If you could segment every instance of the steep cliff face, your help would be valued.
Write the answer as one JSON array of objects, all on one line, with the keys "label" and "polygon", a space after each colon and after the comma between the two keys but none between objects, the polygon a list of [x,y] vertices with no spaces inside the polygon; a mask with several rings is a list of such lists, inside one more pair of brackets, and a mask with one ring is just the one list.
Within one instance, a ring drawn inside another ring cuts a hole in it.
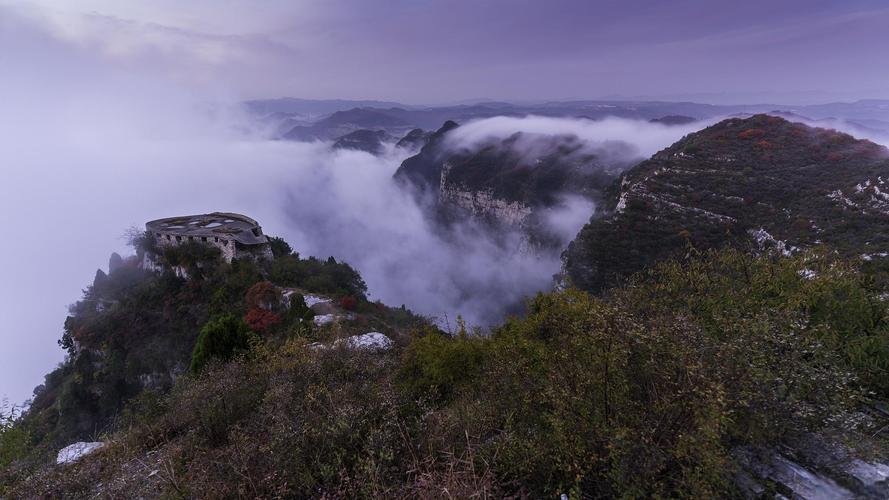
[{"label": "steep cliff face", "polygon": [[472,216],[487,219],[497,223],[512,226],[521,227],[532,213],[532,209],[527,205],[519,201],[512,201],[495,197],[493,189],[474,190],[464,185],[449,182],[449,174],[453,167],[450,163],[443,163],[439,191],[439,202],[443,205],[466,211]]},{"label": "steep cliff face", "polygon": [[655,262],[684,251],[689,244],[701,249],[732,245],[748,246],[760,251],[776,251],[785,255],[818,245],[827,245],[844,255],[877,258],[889,250],[889,201],[884,180],[889,179],[889,165],[886,148],[835,131],[808,127],[773,116],[759,115],[744,119],[729,119],[685,138],[626,172],[609,190],[605,213],[589,222],[564,254],[566,276],[575,284],[589,290],[599,290],[620,277],[639,271]]},{"label": "steep cliff face", "polygon": [[567,196],[577,196],[592,200],[598,199],[603,188],[610,184],[624,164],[619,161],[610,161],[575,136],[566,135],[544,136],[517,133],[505,138],[490,138],[477,144],[466,145],[450,139],[448,134],[459,125],[449,121],[432,136],[417,155],[404,161],[395,176],[418,191],[429,196],[446,220],[461,220],[468,218],[484,221],[504,228],[517,228],[531,233],[528,238],[540,240],[543,223],[537,213],[560,205]]}]

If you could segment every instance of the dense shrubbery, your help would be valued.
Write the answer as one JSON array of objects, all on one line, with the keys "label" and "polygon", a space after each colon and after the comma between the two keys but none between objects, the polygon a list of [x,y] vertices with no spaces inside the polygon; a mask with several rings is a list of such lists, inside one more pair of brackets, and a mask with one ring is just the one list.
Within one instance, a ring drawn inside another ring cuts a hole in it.
[{"label": "dense shrubbery", "polygon": [[409,394],[426,397],[430,397],[434,400],[448,400],[459,390],[476,382],[486,359],[486,347],[488,343],[482,336],[468,334],[462,326],[456,336],[449,337],[436,331],[426,331],[414,338],[404,353],[401,367],[400,381]]},{"label": "dense shrubbery", "polygon": [[[14,493],[37,496],[82,484],[114,484],[116,495],[243,496],[422,497],[480,495],[550,497],[566,491],[575,497],[717,497],[733,495],[734,448],[739,445],[777,445],[811,431],[857,432],[869,424],[852,416],[868,390],[883,392],[886,358],[880,349],[860,348],[886,342],[885,307],[866,278],[847,263],[829,255],[814,254],[794,259],[753,257],[735,251],[710,252],[683,263],[668,261],[598,299],[576,289],[539,295],[529,303],[527,318],[511,319],[484,337],[462,331],[452,338],[428,329],[417,334],[405,348],[381,355],[339,349],[307,350],[305,338],[292,337],[278,347],[256,342],[244,357],[209,366],[198,375],[184,379],[168,396],[138,416],[105,455],[62,473],[50,470],[38,483],[16,483]],[[109,479],[126,461],[149,457],[164,474],[153,482]]]},{"label": "dense shrubbery", "polygon": [[[199,332],[210,323],[226,316],[248,320],[252,329],[264,336],[309,335],[313,312],[297,299],[297,309],[282,307],[279,290],[267,280],[278,267],[299,269],[298,285],[310,293],[343,292],[364,298],[365,286],[357,272],[345,263],[299,258],[282,239],[273,239],[273,249],[281,255],[272,263],[234,260],[230,265],[220,260],[218,250],[195,242],[162,249],[155,248],[151,236],[136,232],[131,239],[140,256],[124,260],[116,257],[111,273],[98,272],[92,285],[85,290],[83,299],[71,306],[59,344],[68,351],[69,360],[47,376],[44,384],[36,389],[31,407],[22,420],[29,428],[32,442],[46,449],[57,448],[76,440],[91,439],[114,428],[116,417],[129,401],[146,389],[164,392],[171,388],[177,375],[188,370],[194,360]],[[161,265],[162,272],[145,271],[139,264],[146,255]],[[204,364],[206,356],[201,354],[196,366]],[[206,347],[211,347],[211,338],[205,338]],[[236,345],[242,349],[247,346],[239,340]],[[181,277],[181,269],[189,278]]]},{"label": "dense shrubbery", "polygon": [[791,259],[756,258],[733,249],[720,252],[710,252],[685,264],[674,261],[662,264],[649,273],[639,276],[620,295],[626,304],[639,304],[644,306],[635,308],[638,314],[677,310],[690,311],[696,321],[713,336],[732,336],[738,329],[747,328],[752,318],[783,314],[787,322],[807,331],[800,342],[808,338],[840,355],[845,366],[854,372],[867,389],[884,398],[889,397],[889,307],[869,275],[860,272],[848,262],[838,258],[827,252],[814,252]]},{"label": "dense shrubbery", "polygon": [[322,293],[341,296],[348,295],[364,298],[367,290],[366,285],[360,275],[347,264],[338,263],[332,256],[325,261],[311,257],[301,260],[297,254],[289,254],[275,259],[272,263],[269,272],[269,279],[278,285],[300,287]]}]

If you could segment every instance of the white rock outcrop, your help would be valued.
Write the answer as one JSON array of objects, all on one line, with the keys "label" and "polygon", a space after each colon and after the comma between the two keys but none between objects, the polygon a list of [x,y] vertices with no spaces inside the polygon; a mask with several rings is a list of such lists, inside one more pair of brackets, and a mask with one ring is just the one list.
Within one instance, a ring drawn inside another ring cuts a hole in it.
[{"label": "white rock outcrop", "polygon": [[323,315],[316,315],[313,319],[313,321],[316,326],[320,326],[328,324],[333,322],[336,318],[334,314],[327,314]]},{"label": "white rock outcrop", "polygon": [[393,345],[393,341],[385,335],[379,332],[369,332],[361,335],[357,335],[337,340],[331,345],[316,342],[308,345],[307,348],[315,350],[343,346],[349,349],[377,352],[384,351],[391,349]]},{"label": "white rock outcrop", "polygon": [[371,332],[360,335],[353,336],[336,341],[334,345],[341,345],[343,344],[352,349],[368,350],[375,351],[382,351],[390,349],[393,345],[391,339],[379,332]]},{"label": "white rock outcrop", "polygon": [[75,462],[87,455],[103,447],[106,444],[103,442],[77,442],[64,448],[59,451],[56,459],[57,464],[66,464]]}]

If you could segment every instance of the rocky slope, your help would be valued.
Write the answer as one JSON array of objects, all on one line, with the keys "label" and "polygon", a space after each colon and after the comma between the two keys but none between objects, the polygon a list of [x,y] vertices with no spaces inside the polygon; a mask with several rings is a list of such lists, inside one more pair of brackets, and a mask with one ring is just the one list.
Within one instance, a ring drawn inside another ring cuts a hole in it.
[{"label": "rocky slope", "polygon": [[832,130],[813,128],[774,116],[758,115],[744,119],[730,119],[688,136],[628,171],[610,188],[604,214],[592,218],[564,253],[565,275],[573,283],[587,290],[600,290],[618,278],[637,272],[657,261],[685,252],[689,244],[700,250],[728,244],[775,250],[784,254],[824,244],[847,256],[859,256],[866,260],[882,259],[889,251],[889,161],[886,148]]}]

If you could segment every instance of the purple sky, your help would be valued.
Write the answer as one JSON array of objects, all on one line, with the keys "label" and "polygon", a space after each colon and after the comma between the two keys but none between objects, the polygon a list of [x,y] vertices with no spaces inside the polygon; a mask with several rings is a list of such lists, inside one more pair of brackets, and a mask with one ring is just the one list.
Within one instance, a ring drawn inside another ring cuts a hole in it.
[{"label": "purple sky", "polygon": [[118,64],[149,68],[192,83],[247,98],[289,95],[310,98],[378,98],[414,103],[441,103],[476,98],[527,100],[571,98],[634,97],[682,98],[713,102],[768,101],[790,104],[867,97],[889,97],[889,69],[884,53],[889,44],[889,5],[876,1],[776,0],[715,1],[711,0],[545,0],[378,0],[257,1],[243,0],[83,0],[78,2],[36,1],[12,4],[24,15],[48,26],[53,34],[85,50],[96,51]]}]

